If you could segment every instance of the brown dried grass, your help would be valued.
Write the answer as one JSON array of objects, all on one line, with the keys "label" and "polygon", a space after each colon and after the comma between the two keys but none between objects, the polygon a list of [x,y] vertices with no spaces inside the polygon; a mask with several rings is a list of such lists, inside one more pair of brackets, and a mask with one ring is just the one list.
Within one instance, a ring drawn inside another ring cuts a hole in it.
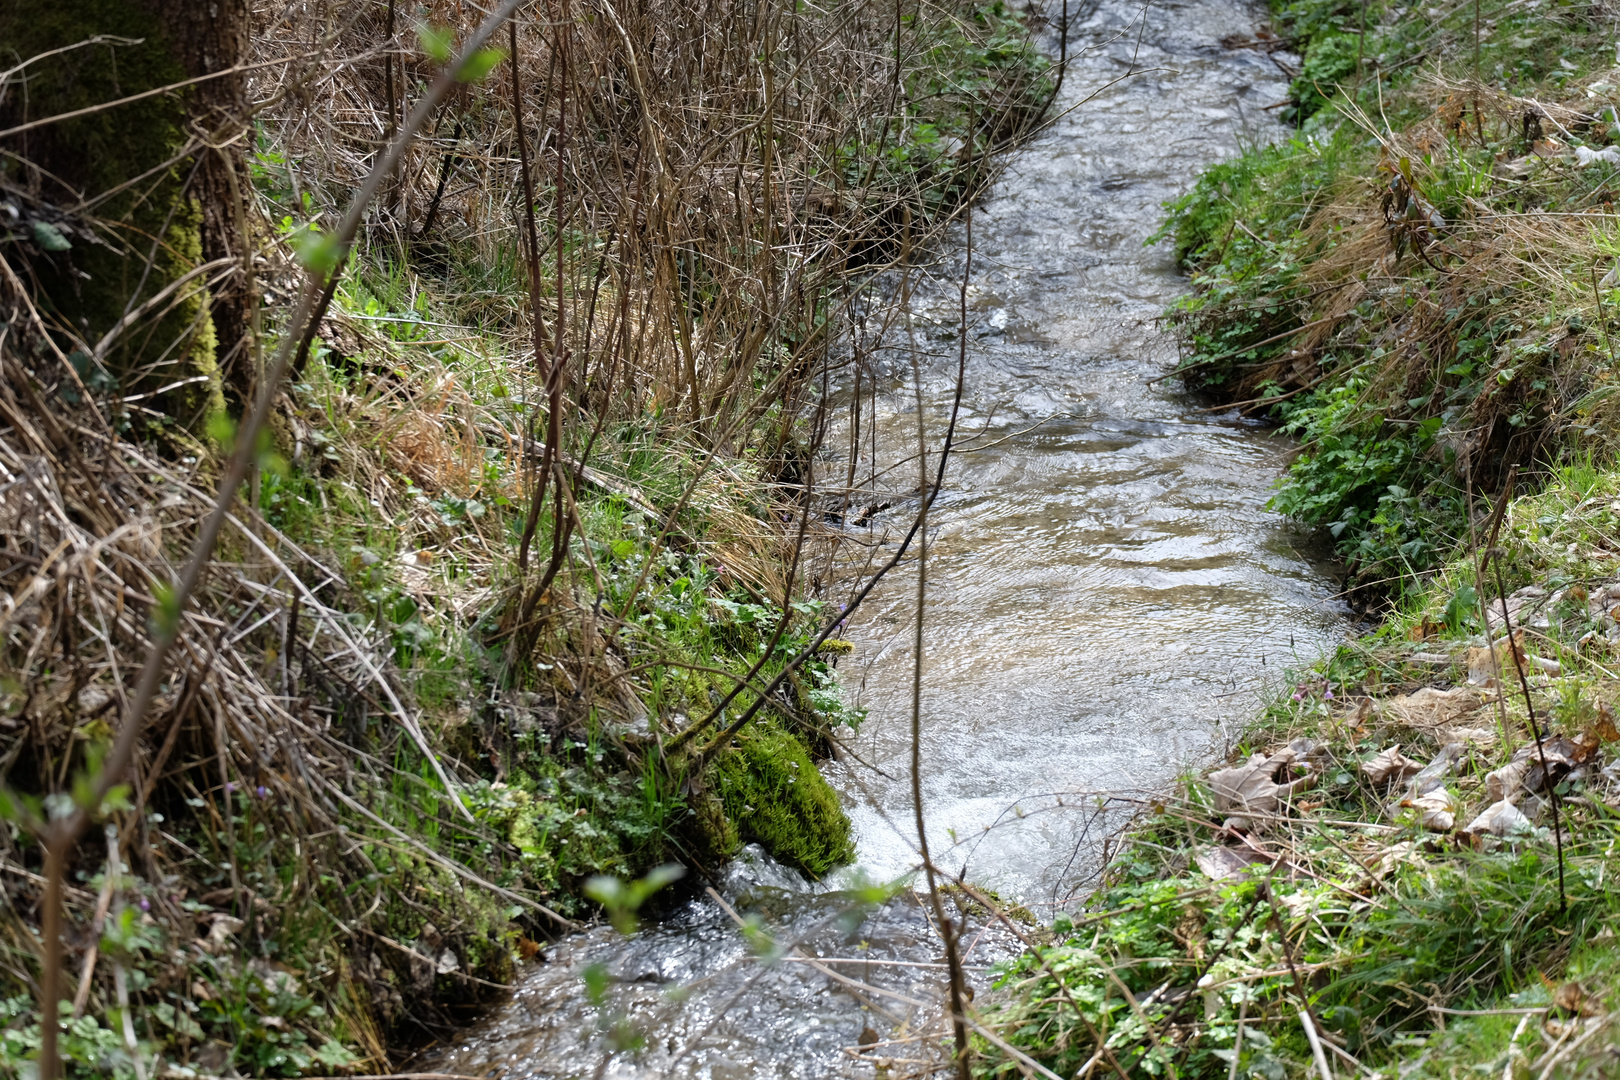
[{"label": "brown dried grass", "polygon": [[[1302,230],[1307,254],[1299,281],[1299,294],[1311,298],[1299,314],[1305,329],[1280,356],[1244,374],[1239,394],[1255,398],[1268,383],[1292,390],[1315,384],[1329,371],[1355,369],[1365,383],[1362,401],[1416,399],[1439,380],[1457,349],[1472,302],[1488,296],[1511,302],[1526,325],[1550,314],[1555,329],[1511,342],[1495,359],[1496,370],[1518,363],[1516,348],[1540,342],[1555,351],[1548,369],[1563,422],[1569,407],[1601,373],[1590,340],[1581,349],[1561,324],[1573,313],[1600,325],[1590,271],[1604,256],[1595,238],[1607,223],[1596,207],[1592,213],[1517,212],[1480,198],[1467,198],[1467,213],[1437,229],[1392,219],[1382,205],[1387,187],[1402,184],[1399,162],[1410,169],[1414,191],[1432,190],[1461,159],[1461,141],[1473,140],[1473,129],[1452,117],[1461,98],[1504,126],[1531,108],[1570,124],[1587,117],[1571,106],[1553,106],[1433,75],[1425,84],[1435,115],[1397,134],[1349,106],[1352,118],[1383,144],[1376,181],[1351,176],[1327,193]],[[1462,420],[1453,422],[1447,445],[1467,461],[1480,463],[1489,479],[1511,442],[1520,456],[1554,435],[1554,430],[1513,431],[1505,420],[1523,406],[1524,394],[1512,385],[1479,395]],[[1556,181],[1573,168],[1554,159],[1540,166],[1539,182]],[[1398,406],[1390,418],[1404,418]]]}]

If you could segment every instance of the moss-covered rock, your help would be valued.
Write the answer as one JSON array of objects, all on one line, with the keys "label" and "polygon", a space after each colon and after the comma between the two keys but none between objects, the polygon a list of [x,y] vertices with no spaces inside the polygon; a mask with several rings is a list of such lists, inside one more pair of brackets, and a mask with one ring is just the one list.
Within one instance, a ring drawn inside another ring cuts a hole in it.
[{"label": "moss-covered rock", "polygon": [[817,769],[803,743],[794,736],[773,727],[756,725],[738,738],[735,745],[720,754],[708,769],[709,782],[717,789],[726,812],[743,840],[759,842],[779,861],[818,879],[834,867],[852,861],[854,853],[849,821],[835,793]]}]

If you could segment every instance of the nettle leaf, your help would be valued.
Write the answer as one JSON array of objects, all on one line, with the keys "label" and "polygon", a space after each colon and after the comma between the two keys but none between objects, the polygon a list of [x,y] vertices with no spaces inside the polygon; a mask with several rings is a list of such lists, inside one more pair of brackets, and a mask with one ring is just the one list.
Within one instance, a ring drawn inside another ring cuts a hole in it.
[{"label": "nettle leaf", "polygon": [[419,23],[416,29],[420,45],[424,53],[434,61],[443,64],[451,58],[454,37],[453,30],[449,27],[436,27],[426,23]]},{"label": "nettle leaf", "polygon": [[466,83],[477,82],[485,78],[490,72],[505,56],[504,51],[496,48],[484,48],[475,51],[462,65],[455,76],[458,82]]},{"label": "nettle leaf", "polygon": [[55,224],[43,221],[33,221],[32,226],[32,232],[36,243],[44,250],[48,252],[63,252],[72,249],[72,244]]}]

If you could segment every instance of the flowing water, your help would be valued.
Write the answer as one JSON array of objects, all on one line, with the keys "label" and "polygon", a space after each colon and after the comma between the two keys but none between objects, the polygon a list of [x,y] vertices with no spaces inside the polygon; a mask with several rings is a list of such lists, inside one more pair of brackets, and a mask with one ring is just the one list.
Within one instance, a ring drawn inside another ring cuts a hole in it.
[{"label": "flowing water", "polygon": [[[1286,96],[1284,77],[1265,54],[1220,43],[1252,33],[1261,10],[1232,0],[1158,0],[1147,10],[1126,0],[1104,0],[1075,22],[1061,118],[1017,158],[973,220],[964,452],[953,459],[931,521],[924,657],[922,789],[936,860],[1042,914],[1072,898],[1098,864],[1097,843],[1112,815],[1221,743],[1222,726],[1253,710],[1255,688],[1298,658],[1311,659],[1344,628],[1328,575],[1296,532],[1262,507],[1287,446],[1232,414],[1211,414],[1159,377],[1175,357],[1155,318],[1186,287],[1167,246],[1143,247],[1162,216],[1161,203],[1185,191],[1199,168],[1276,134],[1267,108]],[[928,1012],[901,999],[935,1000],[940,977],[927,911],[910,895],[866,905],[853,883],[900,877],[917,865],[909,775],[915,564],[892,573],[850,622],[857,648],[841,672],[871,716],[826,775],[844,795],[857,831],[859,865],[818,887],[750,852],[729,868],[720,892],[736,910],[756,915],[777,941],[848,961],[833,967],[880,990],[856,991],[795,960],[762,966],[725,909],[701,896],[628,942],[603,929],[558,943],[526,977],[509,1004],[434,1064],[443,1071],[526,1077],[815,1077],[873,1074],[844,1048],[877,1037],[902,1073],[926,1043],[904,1041]],[[906,318],[874,357],[889,372],[861,441],[876,433],[876,468],[900,461],[915,443],[919,371],[923,421],[935,441],[944,429],[956,369],[959,254],[914,283]],[[987,965],[1010,944],[990,921],[968,919],[969,964]],[[903,501],[871,520],[873,541],[903,529],[916,504]],[[916,488],[915,464],[898,466],[878,483],[899,492]],[[590,1002],[582,975],[594,964],[609,978],[599,1006]],[[614,1020],[644,1046],[612,1053]],[[848,461],[830,460],[826,471],[840,479]]]}]

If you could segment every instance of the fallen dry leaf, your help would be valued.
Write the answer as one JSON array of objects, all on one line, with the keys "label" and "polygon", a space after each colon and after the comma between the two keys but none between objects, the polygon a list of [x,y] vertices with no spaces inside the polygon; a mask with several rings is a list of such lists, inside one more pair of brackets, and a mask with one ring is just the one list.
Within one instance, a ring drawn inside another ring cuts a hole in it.
[{"label": "fallen dry leaf", "polygon": [[1620,740],[1620,730],[1616,726],[1614,714],[1606,703],[1599,702],[1597,707],[1598,718],[1588,729],[1588,734],[1598,742],[1602,743]]},{"label": "fallen dry leaf", "polygon": [[1516,760],[1487,774],[1485,780],[1487,796],[1494,802],[1506,801],[1516,803],[1523,789],[1525,776],[1529,768],[1529,762],[1525,760]]},{"label": "fallen dry leaf", "polygon": [[1530,820],[1512,803],[1504,800],[1491,804],[1463,830],[1470,834],[1489,834],[1499,836],[1508,836],[1516,833],[1532,831],[1533,826]]},{"label": "fallen dry leaf", "polygon": [[[1514,652],[1517,651],[1519,661],[1529,667],[1523,645],[1523,630],[1517,630],[1512,645],[1505,637],[1491,648],[1480,647],[1468,649],[1465,655],[1469,671],[1468,684],[1487,687],[1495,685],[1498,668],[1504,681],[1513,677],[1516,671]],[[1495,654],[1495,665],[1492,660],[1493,650]]]},{"label": "fallen dry leaf", "polygon": [[1407,634],[1410,641],[1424,641],[1437,636],[1442,628],[1441,624],[1435,622],[1425,614],[1420,621],[1412,626]]},{"label": "fallen dry leaf", "polygon": [[1267,862],[1260,854],[1251,848],[1215,847],[1195,856],[1194,862],[1198,869],[1213,880],[1221,880],[1241,875],[1253,864]]},{"label": "fallen dry leaf", "polygon": [[[1279,808],[1283,798],[1309,785],[1314,778],[1310,774],[1291,781],[1277,782],[1300,757],[1293,748],[1287,748],[1269,756],[1255,754],[1243,765],[1216,771],[1209,778],[1216,811],[1273,815]],[[1235,818],[1228,821],[1228,827],[1252,828],[1252,823]]]},{"label": "fallen dry leaf", "polygon": [[1367,860],[1367,869],[1374,880],[1380,880],[1386,876],[1401,863],[1417,855],[1418,847],[1416,841],[1401,841],[1384,850],[1377,858]]},{"label": "fallen dry leaf", "polygon": [[1455,742],[1465,746],[1486,749],[1494,745],[1498,737],[1498,733],[1494,728],[1480,727],[1438,728],[1434,734],[1436,741],[1443,744]]},{"label": "fallen dry leaf", "polygon": [[211,918],[211,924],[207,935],[201,942],[201,948],[206,952],[217,955],[228,946],[231,936],[243,929],[245,922],[241,919],[222,914],[214,914]]},{"label": "fallen dry leaf", "polygon": [[[1539,747],[1533,742],[1527,743],[1515,752],[1512,761],[1528,763],[1522,785],[1527,791],[1538,792],[1548,787],[1546,773],[1551,772],[1552,787],[1563,781],[1573,770],[1592,761],[1597,755],[1599,748],[1597,741],[1579,737],[1575,739],[1558,737],[1544,739]],[[1541,766],[1545,757],[1546,770]]]},{"label": "fallen dry leaf", "polygon": [[1427,794],[1443,785],[1445,777],[1451,773],[1456,765],[1467,758],[1467,748],[1465,744],[1453,741],[1444,744],[1434,758],[1411,778],[1407,785],[1406,797],[1411,798]]},{"label": "fallen dry leaf", "polygon": [[1457,805],[1455,799],[1447,789],[1441,787],[1413,799],[1402,801],[1401,805],[1415,809],[1419,812],[1419,820],[1422,827],[1430,831],[1444,833],[1449,832],[1454,828]]},{"label": "fallen dry leaf", "polygon": [[1391,746],[1378,754],[1376,757],[1362,765],[1362,770],[1374,784],[1385,784],[1404,779],[1420,772],[1423,767],[1420,763],[1409,758],[1402,754],[1398,746]]},{"label": "fallen dry leaf", "polygon": [[1601,1010],[1598,1001],[1577,982],[1569,981],[1557,987],[1551,1000],[1554,1007],[1566,1013],[1588,1017],[1598,1015]]}]

